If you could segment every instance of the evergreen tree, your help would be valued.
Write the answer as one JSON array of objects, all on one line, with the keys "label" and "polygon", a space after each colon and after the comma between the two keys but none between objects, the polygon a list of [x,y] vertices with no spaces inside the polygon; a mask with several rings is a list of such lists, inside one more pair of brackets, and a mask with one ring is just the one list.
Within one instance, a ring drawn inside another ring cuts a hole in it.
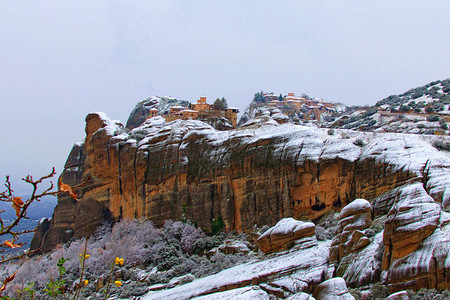
[{"label": "evergreen tree", "polygon": [[225,109],[228,108],[228,104],[226,99],[223,97],[221,100],[221,101],[223,105],[224,110]]},{"label": "evergreen tree", "polygon": [[[221,110],[225,108],[223,101],[221,99],[217,98],[214,102],[213,104],[213,108],[216,110]],[[224,99],[223,97],[222,99]]]},{"label": "evergreen tree", "polygon": [[255,94],[253,101],[258,102],[265,102],[265,99],[263,95],[263,91],[260,92]]}]

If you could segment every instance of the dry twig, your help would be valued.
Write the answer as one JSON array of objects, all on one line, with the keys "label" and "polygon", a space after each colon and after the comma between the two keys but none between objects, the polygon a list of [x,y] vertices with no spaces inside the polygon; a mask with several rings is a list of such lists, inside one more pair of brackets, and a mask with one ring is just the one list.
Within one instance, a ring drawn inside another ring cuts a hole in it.
[{"label": "dry twig", "polygon": [[[14,191],[12,188],[9,176],[6,176],[5,184],[6,190],[0,193],[0,201],[5,202],[9,202],[15,211],[16,215],[15,219],[11,222],[5,223],[1,216],[1,215],[5,210],[0,211],[0,236],[8,236],[10,240],[4,240],[0,245],[0,253],[5,251],[4,247],[12,249],[21,247],[25,244],[17,242],[19,240],[19,236],[28,233],[34,232],[36,230],[15,230],[22,219],[28,219],[27,214],[29,206],[35,201],[39,201],[46,196],[57,196],[61,191],[52,191],[54,187],[53,183],[50,181],[49,187],[43,190],[42,192],[38,191],[38,186],[45,180],[53,177],[57,173],[53,167],[52,172],[36,180],[35,181],[31,175],[26,176],[28,177],[21,179],[32,185],[32,190],[31,194],[27,200],[23,201],[21,197],[14,196]],[[28,255],[39,251],[39,249],[32,251],[24,251],[18,254],[13,254],[8,257],[0,256],[0,265],[7,262],[27,257]],[[16,275],[16,272],[12,275],[7,277],[0,288],[0,295],[6,289],[6,285],[14,279]]]}]

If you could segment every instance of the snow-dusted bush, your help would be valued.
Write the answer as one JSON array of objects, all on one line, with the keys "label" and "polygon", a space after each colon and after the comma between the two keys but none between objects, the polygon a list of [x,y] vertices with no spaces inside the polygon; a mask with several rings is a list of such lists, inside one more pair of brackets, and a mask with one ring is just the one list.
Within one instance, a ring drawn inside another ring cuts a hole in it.
[{"label": "snow-dusted bush", "polygon": [[[89,256],[85,261],[84,277],[91,283],[83,288],[87,296],[97,294],[94,284],[98,278],[107,278],[116,257],[124,258],[125,264],[115,276],[119,276],[125,282],[122,288],[111,286],[111,293],[124,297],[143,294],[147,288],[141,283],[135,284],[142,276],[141,272],[148,273],[144,284],[166,283],[172,279],[189,273],[196,277],[201,277],[215,273],[249,259],[247,255],[240,254],[226,255],[217,251],[209,258],[204,254],[224,241],[225,236],[208,236],[190,223],[167,221],[161,229],[154,227],[151,221],[141,219],[137,220],[123,220],[112,227],[109,223],[99,227],[96,233],[87,240],[87,252]],[[17,271],[17,277],[8,287],[7,293],[12,297],[16,289],[23,289],[27,283],[33,282],[38,295],[49,281],[57,279],[58,275],[57,263],[60,258],[68,259],[64,265],[66,271],[64,275],[67,283],[71,284],[79,280],[81,268],[80,263],[80,254],[84,251],[85,239],[79,239],[58,247],[50,253],[28,259],[18,264],[10,264],[0,271],[0,279],[6,275]]]},{"label": "snow-dusted bush", "polygon": [[190,254],[193,252],[196,241],[206,236],[204,232],[196,228],[190,223],[176,222],[170,220],[165,222],[164,227],[162,234],[163,237],[167,242],[172,243],[179,244],[183,252]]},{"label": "snow-dusted bush", "polygon": [[450,297],[450,291],[446,290],[440,292],[434,289],[426,290],[428,289],[421,289],[415,293],[411,291],[408,291],[409,296],[411,300],[440,300],[449,299]]},{"label": "snow-dusted bush", "polygon": [[438,149],[441,150],[445,150],[450,151],[450,142],[448,142],[443,139],[437,139],[433,141],[433,146]]},{"label": "snow-dusted bush", "polygon": [[128,264],[135,265],[141,265],[147,261],[155,261],[157,250],[163,246],[162,240],[160,236],[160,230],[153,226],[152,222],[141,219],[139,220],[123,220],[115,225],[110,232],[98,234],[94,235],[89,241],[88,248],[92,254],[93,259],[88,260],[87,265],[88,270],[96,274],[98,274],[110,266],[115,257],[121,257],[126,258]]}]

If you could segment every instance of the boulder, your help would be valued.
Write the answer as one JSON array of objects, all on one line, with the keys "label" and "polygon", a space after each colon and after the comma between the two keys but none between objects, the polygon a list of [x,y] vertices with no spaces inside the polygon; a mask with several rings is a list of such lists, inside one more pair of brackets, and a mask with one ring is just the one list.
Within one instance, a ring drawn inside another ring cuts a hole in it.
[{"label": "boulder", "polygon": [[318,300],[352,300],[356,299],[349,293],[344,279],[338,277],[333,278],[323,282],[316,287],[313,294],[314,298]]},{"label": "boulder", "polygon": [[372,210],[371,204],[365,199],[356,199],[343,208],[340,213],[338,219],[338,225],[337,234],[332,242],[330,252],[330,262],[340,262],[344,257],[365,247],[371,242],[365,235],[364,230],[370,227],[372,220],[371,218]]},{"label": "boulder", "polygon": [[308,291],[308,285],[306,282],[299,279],[294,276],[289,276],[285,277],[279,278],[269,282],[270,285],[280,288],[293,294],[295,294]]},{"label": "boulder", "polygon": [[435,202],[433,198],[428,195],[421,183],[415,183],[403,188],[397,201],[388,213],[388,218],[385,225],[383,240],[385,247],[385,255],[383,261],[383,269],[386,270],[394,260],[400,259],[408,255],[417,249],[423,240],[432,234],[438,225],[441,214],[441,209],[439,204]]},{"label": "boulder", "polygon": [[251,251],[246,243],[245,243],[241,241],[225,241],[225,244],[222,245],[218,247],[218,250],[225,254],[234,254],[241,253],[246,255],[247,254]]},{"label": "boulder", "polygon": [[450,268],[449,264],[450,258],[449,254],[450,250],[450,214],[441,210],[441,206],[428,194],[421,181],[404,186],[395,197],[396,201],[389,212],[383,236],[384,250],[381,279],[387,284],[391,292],[395,292],[409,289],[417,291],[422,288],[443,290],[450,288]]},{"label": "boulder", "polygon": [[305,222],[296,220],[292,218],[285,218],[280,220],[277,224],[269,229],[260,236],[257,241],[260,250],[266,253],[281,251],[292,247],[295,243],[295,241],[306,237],[310,237],[314,236],[315,232],[315,227],[314,223],[310,222]]},{"label": "boulder", "polygon": [[375,235],[371,243],[367,247],[349,255],[348,255],[339,262],[336,273],[337,276],[342,276],[349,287],[358,287],[370,285],[372,283],[380,281],[381,269],[381,262],[384,248],[383,241],[383,235],[381,231]]},{"label": "boulder", "polygon": [[308,294],[303,292],[301,292],[287,298],[285,299],[292,300],[315,300],[315,298]]},{"label": "boulder", "polygon": [[387,300],[409,300],[410,298],[407,291],[402,291],[391,294],[385,299]]}]

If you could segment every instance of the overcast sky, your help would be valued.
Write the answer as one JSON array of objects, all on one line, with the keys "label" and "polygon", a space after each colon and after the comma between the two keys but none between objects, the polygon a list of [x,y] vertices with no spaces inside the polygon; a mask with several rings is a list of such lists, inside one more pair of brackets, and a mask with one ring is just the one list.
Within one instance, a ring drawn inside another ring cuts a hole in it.
[{"label": "overcast sky", "polygon": [[90,111],[105,111],[110,118],[126,122],[128,115],[137,102],[153,95],[164,95],[194,101],[201,95],[207,96],[210,102],[217,97],[225,97],[230,105],[244,109],[258,90],[287,94],[292,91],[347,104],[372,104],[383,98],[435,80],[448,78],[450,67],[450,4],[448,0],[436,1],[234,1],[91,1],[0,1],[0,177],[9,174],[17,178],[30,173],[36,176],[46,174],[54,165],[60,173],[73,143],[84,139],[84,118]]}]

